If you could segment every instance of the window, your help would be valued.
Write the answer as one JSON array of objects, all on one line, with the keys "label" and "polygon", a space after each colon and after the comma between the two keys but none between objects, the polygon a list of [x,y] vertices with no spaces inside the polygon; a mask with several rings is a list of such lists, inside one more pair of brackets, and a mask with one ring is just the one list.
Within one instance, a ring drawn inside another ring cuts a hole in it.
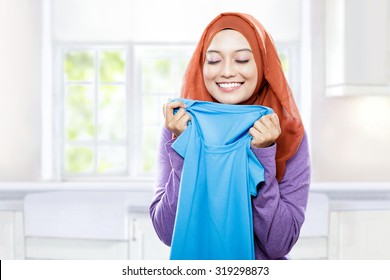
[{"label": "window", "polygon": [[142,77],[140,80],[141,84],[140,92],[143,106],[142,119],[142,168],[141,173],[147,175],[151,175],[155,172],[159,139],[164,119],[163,120],[162,106],[170,98],[178,97],[180,94],[180,87],[185,70],[193,50],[192,46],[135,46],[135,55],[139,62],[139,71]]},{"label": "window", "polygon": [[127,53],[126,49],[87,48],[83,49],[77,48],[69,48],[64,52],[63,61],[64,86],[63,103],[64,110],[63,119],[63,173],[65,177],[77,176],[95,176],[111,174],[120,175],[125,175],[128,168],[128,133],[126,95],[128,83],[126,76]]},{"label": "window", "polygon": [[301,97],[299,85],[300,70],[299,65],[299,58],[298,56],[299,50],[296,44],[290,43],[285,44],[277,44],[277,49],[278,53],[282,66],[283,71],[292,91],[299,110],[301,110],[302,105],[301,104]]},{"label": "window", "polygon": [[63,80],[61,106],[63,110],[62,116],[61,143],[62,156],[59,163],[62,167],[60,177],[64,179],[97,178],[135,178],[150,177],[155,174],[156,160],[159,138],[163,121],[162,106],[169,98],[178,97],[183,74],[193,50],[192,46],[136,45],[119,47],[101,46],[65,46],[61,60]]},{"label": "window", "polygon": [[[194,45],[178,45],[137,44],[118,46],[64,46],[61,59],[62,71],[62,96],[61,100],[62,116],[60,139],[62,154],[58,160],[62,170],[61,179],[101,178],[120,179],[153,178],[156,172],[157,152],[163,120],[162,107],[168,99],[179,96],[182,79],[189,60],[195,47]],[[294,88],[293,66],[294,49],[287,46],[279,46],[280,58],[287,78]]]}]

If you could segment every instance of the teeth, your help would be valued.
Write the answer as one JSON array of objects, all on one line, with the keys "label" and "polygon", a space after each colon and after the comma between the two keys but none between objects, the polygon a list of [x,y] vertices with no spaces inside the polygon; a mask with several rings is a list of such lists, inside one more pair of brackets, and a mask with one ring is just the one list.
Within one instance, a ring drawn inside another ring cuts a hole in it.
[{"label": "teeth", "polygon": [[218,83],[219,87],[224,88],[229,88],[238,87],[242,84],[240,83],[219,83],[219,85]]}]

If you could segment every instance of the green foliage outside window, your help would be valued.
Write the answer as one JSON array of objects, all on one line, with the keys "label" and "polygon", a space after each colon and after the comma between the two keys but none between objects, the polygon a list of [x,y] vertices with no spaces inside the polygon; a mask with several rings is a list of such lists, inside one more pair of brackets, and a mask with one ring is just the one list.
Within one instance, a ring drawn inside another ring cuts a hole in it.
[{"label": "green foliage outside window", "polygon": [[64,165],[66,174],[103,174],[113,172],[124,172],[126,167],[126,156],[127,150],[125,145],[126,139],[126,94],[125,90],[126,70],[125,51],[119,50],[73,50],[66,52],[64,59],[64,77],[65,81],[64,88],[64,114],[65,134]]},{"label": "green foliage outside window", "polygon": [[100,54],[100,69],[99,67],[100,81],[103,82],[123,82],[125,79],[125,58],[123,52],[113,51],[101,51]]},{"label": "green foliage outside window", "polygon": [[71,51],[66,54],[64,65],[64,70],[67,81],[92,81],[95,75],[94,64],[95,63],[94,58],[94,52],[90,51]]}]

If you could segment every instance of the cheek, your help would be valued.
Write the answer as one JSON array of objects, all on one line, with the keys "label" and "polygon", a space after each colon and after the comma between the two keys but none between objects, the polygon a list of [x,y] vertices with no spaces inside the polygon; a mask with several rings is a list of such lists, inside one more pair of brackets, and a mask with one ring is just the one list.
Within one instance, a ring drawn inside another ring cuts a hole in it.
[{"label": "cheek", "polygon": [[214,75],[213,71],[208,67],[206,65],[203,69],[203,76],[205,81],[208,80],[213,79],[215,75]]},{"label": "cheek", "polygon": [[255,67],[249,67],[251,68],[247,68],[245,71],[241,72],[242,76],[246,79],[246,86],[249,87],[248,90],[253,91],[255,90],[258,80],[258,75],[257,68]]},{"label": "cheek", "polygon": [[248,80],[256,80],[257,82],[258,73],[256,65],[250,65],[248,68],[247,67],[243,73]]}]

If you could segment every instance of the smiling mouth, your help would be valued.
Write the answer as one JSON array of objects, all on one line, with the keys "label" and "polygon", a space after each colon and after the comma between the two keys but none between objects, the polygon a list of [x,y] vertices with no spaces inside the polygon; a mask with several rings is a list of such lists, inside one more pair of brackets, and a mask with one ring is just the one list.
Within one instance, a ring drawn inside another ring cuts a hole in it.
[{"label": "smiling mouth", "polygon": [[232,83],[217,83],[218,87],[225,91],[231,91],[236,89],[240,87],[243,83],[244,82],[234,82]]}]

